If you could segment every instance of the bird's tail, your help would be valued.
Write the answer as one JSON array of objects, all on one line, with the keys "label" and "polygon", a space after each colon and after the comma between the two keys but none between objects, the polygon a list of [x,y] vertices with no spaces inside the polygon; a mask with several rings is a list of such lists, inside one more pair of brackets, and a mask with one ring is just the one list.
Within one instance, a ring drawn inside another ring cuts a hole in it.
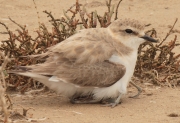
[{"label": "bird's tail", "polygon": [[45,53],[33,55],[21,56],[19,57],[22,57],[25,58],[23,57],[28,58],[35,59],[39,60],[42,59],[46,59],[48,57],[48,53],[47,52]]},{"label": "bird's tail", "polygon": [[28,71],[24,72],[16,71],[11,71],[8,73],[13,73],[15,74],[24,76],[33,78],[33,79],[38,81],[42,83],[49,88],[55,91],[60,94],[62,93],[68,97],[71,97],[76,91],[76,90],[72,84],[70,84],[66,83],[61,80],[55,81],[53,81],[53,76],[43,75],[32,72],[26,72]]},{"label": "bird's tail", "polygon": [[28,72],[27,68],[25,67],[20,67],[23,69],[18,70],[16,70],[6,71],[11,74],[22,75],[23,76],[30,77],[40,82],[49,87],[51,86],[49,81],[47,80],[49,80],[49,76],[41,75],[36,73]]}]

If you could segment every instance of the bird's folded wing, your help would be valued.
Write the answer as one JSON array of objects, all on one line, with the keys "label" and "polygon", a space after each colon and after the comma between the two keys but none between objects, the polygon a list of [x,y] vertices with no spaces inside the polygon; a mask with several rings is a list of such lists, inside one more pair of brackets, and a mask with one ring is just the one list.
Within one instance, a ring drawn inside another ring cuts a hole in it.
[{"label": "bird's folded wing", "polygon": [[124,66],[122,65],[112,63],[108,61],[104,61],[104,62],[92,64],[86,64],[88,65],[83,64],[83,65],[63,66],[59,66],[55,73],[54,71],[54,77],[57,79],[64,80],[67,82],[72,83],[79,86],[83,87],[84,86],[101,87],[105,87],[110,86],[115,83],[119,80],[124,76],[126,70]]}]

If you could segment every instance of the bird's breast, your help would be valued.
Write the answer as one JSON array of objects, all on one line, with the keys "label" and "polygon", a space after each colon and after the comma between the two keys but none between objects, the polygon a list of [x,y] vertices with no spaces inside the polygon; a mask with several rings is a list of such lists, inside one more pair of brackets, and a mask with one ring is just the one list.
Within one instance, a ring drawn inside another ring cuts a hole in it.
[{"label": "bird's breast", "polygon": [[109,61],[113,62],[114,63],[124,65],[126,69],[126,73],[133,74],[137,59],[137,52],[135,51],[130,54],[128,55],[122,55],[114,54],[110,57]]}]

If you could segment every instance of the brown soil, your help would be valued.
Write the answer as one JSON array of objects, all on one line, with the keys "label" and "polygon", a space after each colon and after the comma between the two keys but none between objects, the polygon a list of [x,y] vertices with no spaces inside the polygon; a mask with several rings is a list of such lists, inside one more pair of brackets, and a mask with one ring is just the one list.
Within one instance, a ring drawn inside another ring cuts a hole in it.
[{"label": "brown soil", "polygon": [[[13,94],[12,98],[14,105],[14,109],[17,109],[17,111],[21,111],[22,109],[20,105],[26,108],[32,107],[33,110],[28,111],[28,117],[37,118],[39,119],[44,117],[47,119],[36,122],[49,123],[91,123],[95,122],[102,123],[117,123],[115,122],[131,123],[180,123],[180,87],[172,88],[152,86],[149,86],[142,84],[139,85],[143,88],[143,93],[136,99],[129,98],[127,97],[135,93],[136,93],[134,88],[130,87],[127,95],[123,99],[121,104],[115,108],[105,107],[100,106],[100,104],[83,104],[85,105],[70,104],[66,98],[59,96],[54,93],[47,93],[35,95],[18,95]],[[158,31],[158,36],[162,39],[164,38],[169,29],[169,25],[173,24],[176,18],[180,17],[180,4],[179,0],[153,0],[149,1],[145,0],[127,0],[122,2],[119,8],[118,18],[133,18],[151,24],[150,28],[154,28]],[[34,5],[32,0],[0,0],[0,21],[5,23],[11,30],[17,29],[17,26],[7,19],[9,15],[13,20],[23,25],[27,24],[26,25],[32,35],[34,31],[38,28],[38,19]],[[51,11],[56,18],[62,17],[62,9],[68,10],[67,9],[74,4],[75,0],[40,0],[36,2],[37,6],[40,16],[40,21],[46,24],[46,25],[50,25],[46,16],[42,11],[44,10]],[[98,2],[93,0],[88,0],[87,8],[89,12],[92,10],[97,10],[100,15],[107,10],[104,0],[99,0]],[[180,33],[174,33],[169,36],[167,40],[169,41],[174,38],[174,35],[178,35],[177,40],[179,41]],[[0,34],[0,40],[4,40],[8,38],[8,36],[4,34]],[[178,21],[174,29],[180,30],[180,21]],[[6,30],[0,25],[0,32],[5,32]],[[80,0],[80,2],[84,4],[86,0]],[[114,0],[113,3],[117,3],[119,0]],[[176,52],[180,52],[180,50],[176,48]]]}]

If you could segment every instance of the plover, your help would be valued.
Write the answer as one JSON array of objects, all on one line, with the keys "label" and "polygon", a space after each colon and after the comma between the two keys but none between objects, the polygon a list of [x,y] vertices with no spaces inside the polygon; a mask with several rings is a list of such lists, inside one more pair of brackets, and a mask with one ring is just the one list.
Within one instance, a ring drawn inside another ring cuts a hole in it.
[{"label": "plover", "polygon": [[133,74],[136,65],[138,48],[140,44],[146,41],[155,42],[158,41],[146,35],[144,31],[144,26],[135,20],[125,19],[123,20],[117,20],[113,22],[106,28],[93,28],[81,30],[57,45],[50,47],[46,53],[41,54],[29,57],[35,57],[39,59],[45,59],[45,63],[28,66],[20,67],[19,66],[19,70],[10,71],[16,74],[30,77],[42,83],[51,89],[68,97],[72,103],[96,103],[108,100],[108,105],[113,107],[119,104],[122,95],[126,94],[127,90],[127,86]]}]

